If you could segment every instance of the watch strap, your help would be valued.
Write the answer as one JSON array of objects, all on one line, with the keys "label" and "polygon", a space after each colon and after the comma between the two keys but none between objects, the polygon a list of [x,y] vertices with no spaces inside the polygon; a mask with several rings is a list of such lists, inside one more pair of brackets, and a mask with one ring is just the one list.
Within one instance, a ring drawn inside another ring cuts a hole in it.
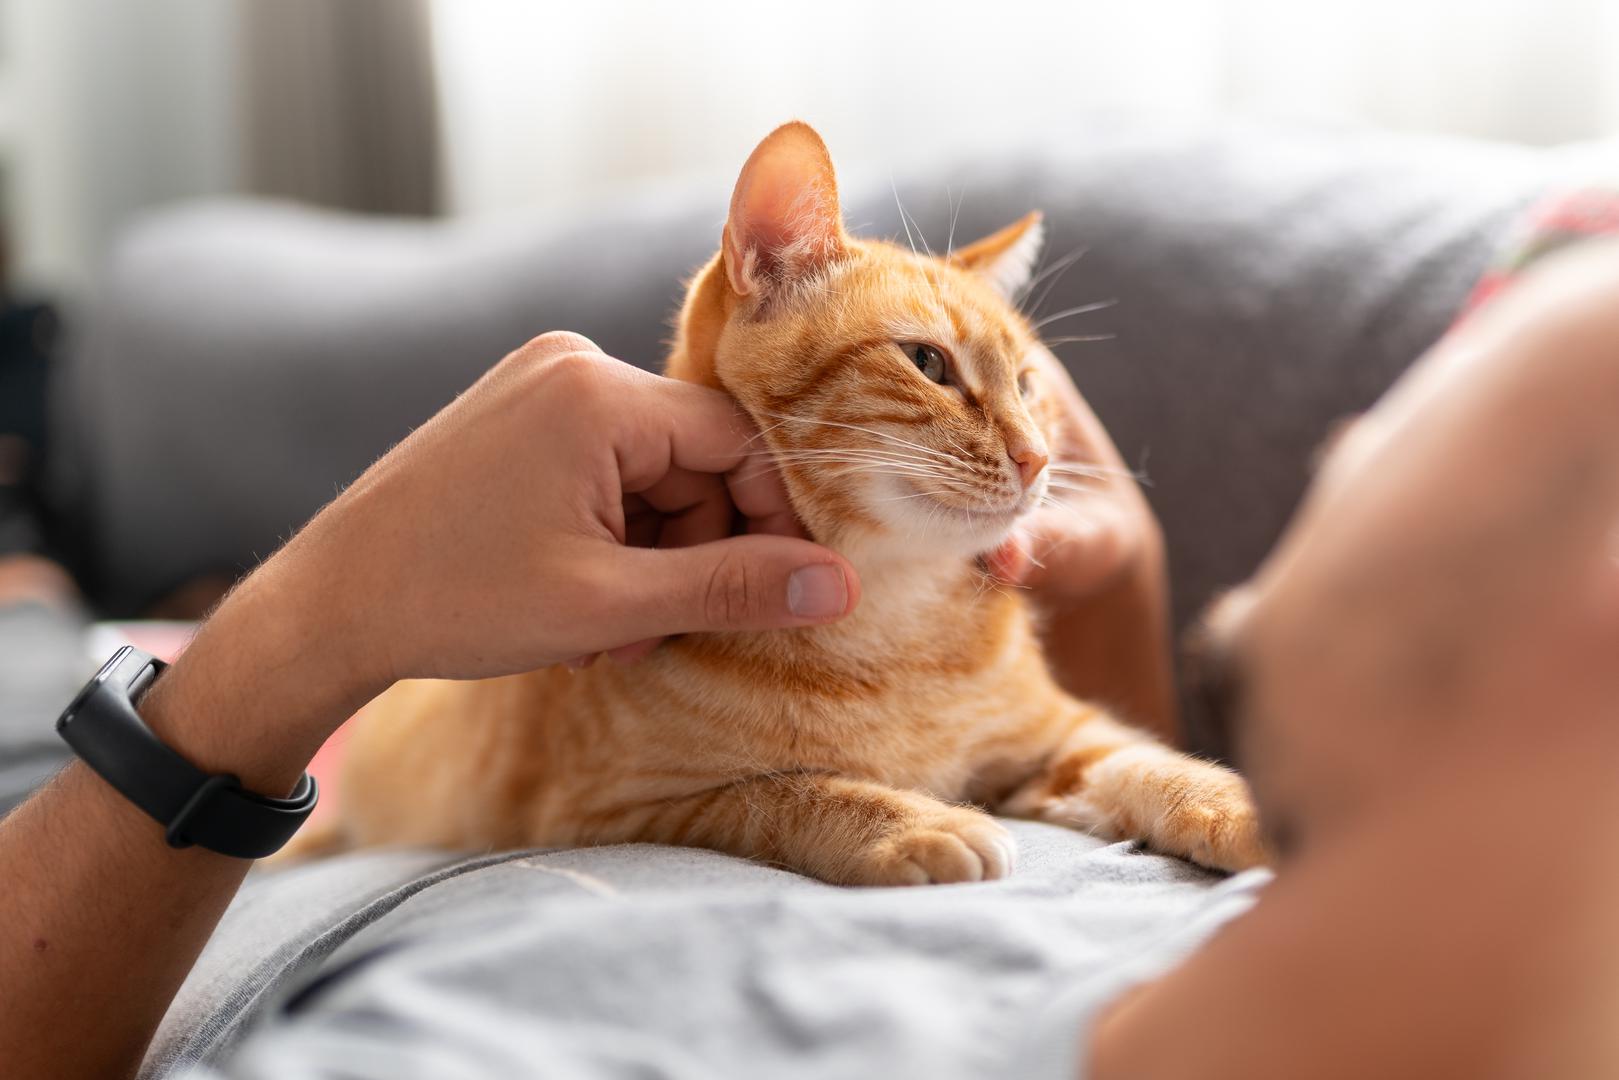
[{"label": "watch strap", "polygon": [[288,798],[276,798],[247,791],[233,774],[208,775],[162,742],[141,719],[135,707],[141,695],[168,665],[128,645],[118,650],[57,721],[57,732],[89,767],[165,829],[165,840],[176,849],[194,845],[236,858],[260,858],[281,848],[309,815],[318,800],[318,785],[306,772]]}]

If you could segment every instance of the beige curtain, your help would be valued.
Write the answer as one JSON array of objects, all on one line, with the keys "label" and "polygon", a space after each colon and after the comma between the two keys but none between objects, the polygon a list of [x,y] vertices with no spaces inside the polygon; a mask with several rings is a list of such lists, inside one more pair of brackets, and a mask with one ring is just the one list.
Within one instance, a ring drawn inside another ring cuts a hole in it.
[{"label": "beige curtain", "polygon": [[243,182],[246,190],[353,211],[413,215],[433,214],[440,210],[437,109],[428,0],[241,0]]}]

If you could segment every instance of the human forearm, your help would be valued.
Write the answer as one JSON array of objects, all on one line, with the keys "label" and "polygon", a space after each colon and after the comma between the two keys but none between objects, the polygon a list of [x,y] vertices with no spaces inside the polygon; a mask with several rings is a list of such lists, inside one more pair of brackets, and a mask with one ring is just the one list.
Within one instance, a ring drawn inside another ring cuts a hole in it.
[{"label": "human forearm", "polygon": [[[751,465],[756,433],[723,394],[658,378],[611,359],[578,336],[551,333],[520,349],[377,463],[225,601],[187,650],[138,703],[142,718],[158,737],[204,772],[233,773],[249,791],[285,796],[322,742],[355,708],[399,677],[497,677],[591,655],[643,653],[668,634],[812,625],[840,618],[859,602],[858,578],[841,557],[804,539],[780,535],[728,536],[737,513],[751,522],[792,520],[776,474]],[[75,764],[0,824],[0,1057],[6,1076],[103,1077],[128,1073],[247,870],[247,863],[196,849],[170,850],[159,827],[87,768]],[[678,536],[683,547],[634,547],[645,537]]]},{"label": "human forearm", "polygon": [[1082,602],[1051,606],[1046,615],[1046,650],[1055,675],[1068,692],[1115,708],[1122,717],[1173,745],[1181,743],[1170,646],[1168,582],[1161,537],[1154,530],[1128,559],[1128,566],[1109,584]]},{"label": "human forearm", "polygon": [[1047,353],[1032,357],[1040,374],[1035,407],[1047,415],[1052,434],[1051,489],[1039,510],[1020,522],[1015,534],[986,560],[991,573],[1002,581],[1029,588],[1043,615],[1045,653],[1059,682],[1070,694],[1116,709],[1124,718],[1175,746],[1180,740],[1169,638],[1169,589],[1163,533],[1132,471],[1128,468],[1104,427],[1061,366]]},{"label": "human forearm", "polygon": [[[163,829],[83,764],[73,764],[0,825],[0,877],[8,883],[0,951],[0,1053],[10,1076],[99,1077],[131,1074],[169,1003],[251,864],[196,848],[173,850],[164,842]],[[279,796],[287,793],[322,740],[372,688],[347,670],[330,629],[283,599],[307,594],[297,550],[289,550],[239,588],[140,704],[141,717],[165,742],[206,772],[234,772],[248,789]]]},{"label": "human forearm", "polygon": [[140,704],[141,717],[160,738],[183,750],[190,761],[206,772],[232,771],[248,789],[278,796],[286,795],[332,730],[391,681],[365,629],[365,597],[346,594],[338,577],[349,560],[344,553],[326,550],[325,521],[319,517],[302,534],[231,593],[196,636],[182,657],[160,678]]}]

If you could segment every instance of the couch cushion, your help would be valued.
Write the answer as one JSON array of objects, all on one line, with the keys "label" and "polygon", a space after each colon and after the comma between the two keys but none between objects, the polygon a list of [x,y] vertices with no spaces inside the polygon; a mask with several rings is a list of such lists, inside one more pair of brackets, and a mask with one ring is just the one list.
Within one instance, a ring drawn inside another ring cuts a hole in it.
[{"label": "couch cushion", "polygon": [[[1518,210],[1544,187],[1554,168],[1544,153],[1486,144],[1358,132],[1240,125],[1214,129],[1092,120],[1051,135],[1052,150],[918,171],[894,185],[935,247],[945,240],[954,203],[960,201],[956,237],[973,238],[1040,206],[1050,224],[1049,261],[1082,246],[1086,253],[1039,298],[1044,314],[1110,298],[1116,306],[1053,324],[1049,334],[1114,334],[1057,349],[1130,460],[1142,468],[1168,534],[1178,627],[1220,587],[1244,578],[1271,544],[1302,490],[1312,449],[1334,418],[1363,408],[1443,330]],[[245,571],[363,468],[510,349],[547,328],[575,328],[621,358],[656,369],[682,278],[715,248],[728,192],[720,189],[642,199],[581,220],[445,224],[354,218],[259,202],[191,206],[155,216],[130,232],[115,252],[57,399],[70,450],[55,462],[58,490],[82,507],[96,600],[113,613],[129,611],[194,573]],[[902,235],[889,177],[845,175],[847,220],[865,234]]]}]

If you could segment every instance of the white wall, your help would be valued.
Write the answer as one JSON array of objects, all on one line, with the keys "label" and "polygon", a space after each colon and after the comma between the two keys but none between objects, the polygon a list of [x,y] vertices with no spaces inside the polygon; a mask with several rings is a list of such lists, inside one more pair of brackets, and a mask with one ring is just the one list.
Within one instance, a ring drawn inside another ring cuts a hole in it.
[{"label": "white wall", "polygon": [[[820,0],[815,4],[735,0],[433,0],[450,208],[465,215],[538,207],[556,213],[680,173],[725,187],[755,140],[782,119],[799,115],[821,126],[843,166],[885,171],[943,152],[994,154],[1001,145],[1052,136],[1077,109],[1116,106],[1195,114],[1228,110],[1319,117],[1546,143],[1619,132],[1619,0]],[[238,6],[279,0],[0,0],[0,156],[10,161],[12,243],[24,284],[77,291],[111,236],[134,212],[169,200],[234,190],[239,177]]]},{"label": "white wall", "polygon": [[0,153],[8,161],[14,276],[26,288],[75,291],[83,287],[110,235],[135,211],[170,200],[231,190],[236,184],[235,5],[228,0],[7,0],[3,15],[4,48],[0,60],[0,114],[9,113],[10,125],[0,127]]},{"label": "white wall", "polygon": [[697,172],[723,181],[762,134],[787,117],[801,116],[820,127],[842,163],[885,168],[941,151],[990,152],[999,144],[1051,136],[1076,109],[1118,106],[1197,114],[1223,110],[1332,119],[1548,143],[1619,131],[1619,3],[1583,0],[911,0],[774,4],[744,0],[603,0],[565,5],[509,0],[435,0],[451,203],[460,212],[481,214],[520,206],[567,207],[670,172]]}]

